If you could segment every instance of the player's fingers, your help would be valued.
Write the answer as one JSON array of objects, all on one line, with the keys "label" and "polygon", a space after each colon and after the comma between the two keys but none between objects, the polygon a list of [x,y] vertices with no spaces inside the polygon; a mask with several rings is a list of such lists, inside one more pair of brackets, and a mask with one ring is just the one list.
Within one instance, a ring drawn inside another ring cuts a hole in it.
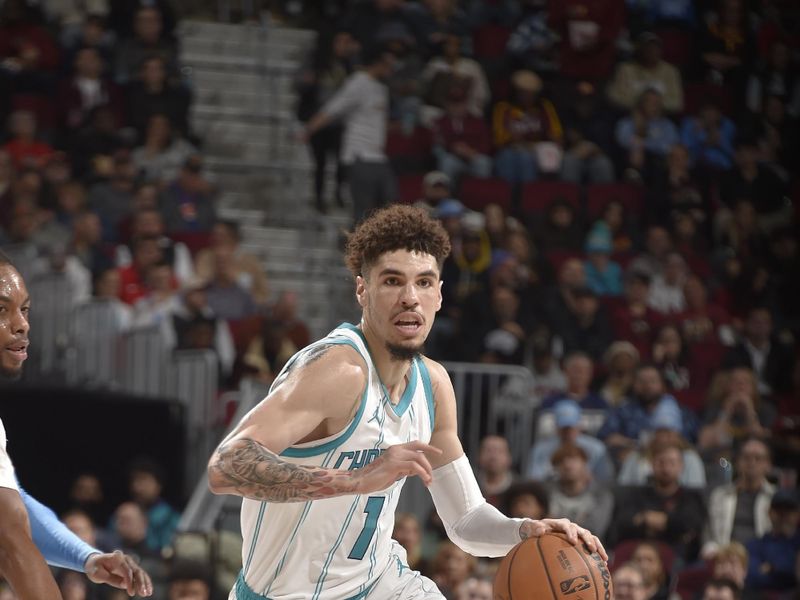
[{"label": "player's fingers", "polygon": [[596,541],[596,537],[588,530],[581,527],[577,528],[578,534],[581,540],[586,546],[591,553],[598,552],[598,545]]},{"label": "player's fingers", "polygon": [[426,486],[430,485],[431,477],[419,463],[410,459],[402,464],[402,471],[405,476],[418,476]]},{"label": "player's fingers", "polygon": [[406,449],[421,452],[426,452],[438,455],[442,454],[442,450],[436,447],[418,440],[403,444]]},{"label": "player's fingers", "polygon": [[428,459],[423,453],[419,452],[412,452],[408,455],[408,459],[418,463],[425,470],[428,475],[432,478],[432,473],[433,469]]},{"label": "player's fingers", "polygon": [[604,561],[608,562],[608,555],[602,543],[597,536],[593,536],[594,538],[598,553]]},{"label": "player's fingers", "polygon": [[147,572],[137,566],[137,579],[139,582],[139,590],[138,595],[144,597],[150,596],[153,592],[151,579]]}]

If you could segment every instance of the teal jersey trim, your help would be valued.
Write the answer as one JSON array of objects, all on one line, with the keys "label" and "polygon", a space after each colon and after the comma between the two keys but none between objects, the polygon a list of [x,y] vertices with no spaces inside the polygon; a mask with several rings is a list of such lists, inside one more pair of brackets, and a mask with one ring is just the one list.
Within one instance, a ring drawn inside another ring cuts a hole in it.
[{"label": "teal jersey trim", "polygon": [[263,517],[266,511],[267,506],[267,502],[262,502],[257,516],[257,520],[252,539],[248,557],[243,569],[244,573],[247,573],[250,567],[254,553],[262,522],[263,522]]},{"label": "teal jersey trim", "polygon": [[426,397],[429,412],[431,433],[433,432],[435,423],[435,406],[431,380],[429,371],[423,359],[419,358],[417,362],[418,362],[419,371],[422,379],[424,392]]},{"label": "teal jersey trim", "polygon": [[[387,404],[391,407],[392,412],[398,417],[402,417],[411,404],[414,395],[416,391],[418,369],[417,364],[418,360],[416,358],[412,363],[412,372],[409,378],[409,382],[399,402],[396,406],[390,401],[388,391],[381,381],[381,387],[387,400]],[[338,328],[348,329],[358,334],[370,354],[369,358],[373,365],[375,364],[370,352],[368,343],[361,329],[349,323],[342,323]]]},{"label": "teal jersey trim", "polygon": [[[356,414],[348,427],[341,435],[334,439],[322,444],[303,447],[288,447],[279,455],[294,458],[306,458],[327,453],[345,442],[353,433],[360,422],[364,412],[367,402],[369,390],[368,382],[362,396],[359,408]],[[345,338],[333,339],[329,343],[352,346],[366,361],[357,345],[352,340]]]},{"label": "teal jersey trim", "polygon": [[[250,588],[245,581],[241,571],[235,583],[235,595],[237,600],[270,600],[266,595],[262,595],[257,593]],[[373,583],[371,586],[353,596],[352,596],[344,600],[364,600],[372,590],[375,584]]]},{"label": "teal jersey trim", "polygon": [[327,557],[320,575],[318,579],[312,600],[318,600],[321,593],[328,574],[328,570],[336,551],[343,541],[345,534],[351,522],[361,497],[359,494],[354,500],[345,519],[344,523],[336,540]]}]

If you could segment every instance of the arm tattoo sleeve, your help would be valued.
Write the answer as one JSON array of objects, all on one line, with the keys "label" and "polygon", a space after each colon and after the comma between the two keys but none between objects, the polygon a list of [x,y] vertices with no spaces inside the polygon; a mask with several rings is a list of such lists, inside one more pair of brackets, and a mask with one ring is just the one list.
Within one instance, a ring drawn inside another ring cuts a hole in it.
[{"label": "arm tattoo sleeve", "polygon": [[298,502],[326,498],[355,492],[355,478],[348,472],[309,466],[302,466],[288,463],[253,439],[243,438],[224,443],[217,451],[216,459],[212,465],[210,475],[237,494],[250,499],[273,502]]}]

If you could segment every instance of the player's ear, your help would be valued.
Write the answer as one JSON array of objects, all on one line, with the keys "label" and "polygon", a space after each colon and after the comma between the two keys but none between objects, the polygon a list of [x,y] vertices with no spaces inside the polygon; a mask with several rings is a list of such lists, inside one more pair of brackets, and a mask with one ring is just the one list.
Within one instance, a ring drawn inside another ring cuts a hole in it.
[{"label": "player's ear", "polygon": [[436,311],[438,312],[441,308],[443,299],[442,294],[443,281],[439,280],[438,291],[438,295],[436,307]]},{"label": "player's ear", "polygon": [[357,300],[359,304],[362,308],[366,307],[367,300],[366,287],[366,280],[360,275],[356,277],[356,294]]}]

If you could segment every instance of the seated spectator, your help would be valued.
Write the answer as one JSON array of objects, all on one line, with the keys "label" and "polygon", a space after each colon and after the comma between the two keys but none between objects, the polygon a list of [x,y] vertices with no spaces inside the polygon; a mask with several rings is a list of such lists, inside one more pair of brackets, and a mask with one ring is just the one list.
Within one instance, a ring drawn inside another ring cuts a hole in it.
[{"label": "seated spectator", "polygon": [[764,64],[749,74],[746,91],[746,107],[753,113],[761,113],[769,97],[775,98],[786,106],[787,114],[795,118],[800,116],[800,83],[797,79],[792,64],[790,47],[784,39],[778,38],[771,43]]},{"label": "seated spectator", "polygon": [[73,508],[60,515],[60,519],[67,527],[72,532],[89,545],[107,552],[113,552],[114,546],[108,532],[97,527],[89,514],[80,508]]},{"label": "seated spectator", "polygon": [[146,133],[150,119],[156,115],[164,115],[174,130],[176,135],[186,139],[190,132],[188,121],[190,97],[185,89],[170,82],[167,77],[167,67],[162,56],[151,55],[146,57],[141,65],[138,78],[132,82],[126,94],[128,101],[128,111],[130,123],[136,130],[140,140],[146,139]]},{"label": "seated spectator", "polygon": [[160,114],[153,114],[148,118],[142,145],[134,149],[131,156],[135,166],[142,173],[145,180],[160,183],[172,182],[178,175],[188,159],[196,154],[196,149],[183,139],[173,133],[172,125],[166,115]]},{"label": "seated spectator", "polygon": [[81,6],[65,3],[50,3],[48,11],[64,11],[58,13],[57,17],[62,21],[60,40],[65,52],[65,57],[61,65],[71,65],[76,52],[83,48],[92,48],[97,50],[104,63],[105,73],[110,73],[113,65],[113,52],[116,41],[115,33],[110,31],[106,19],[108,7],[106,1],[102,0],[94,6]]},{"label": "seated spectator", "polygon": [[613,495],[605,488],[594,482],[588,466],[588,454],[578,445],[562,445],[552,456],[551,461],[556,473],[556,479],[551,489],[549,503],[549,514],[555,518],[566,518],[589,530],[602,539],[610,523],[613,511]]},{"label": "seated spectator", "polygon": [[649,600],[645,590],[644,578],[639,567],[631,562],[629,562],[616,569],[613,573],[612,580],[614,588],[614,594],[615,600]]},{"label": "seated spectator", "polygon": [[426,2],[419,4],[415,4],[405,7],[417,33],[421,47],[427,56],[435,54],[446,41],[448,34],[458,35],[462,39],[468,32],[466,15],[457,2]]},{"label": "seated spectator", "polygon": [[692,164],[711,171],[731,169],[733,167],[734,143],[736,132],[736,126],[732,121],[723,115],[720,109],[713,100],[707,100],[700,109],[698,116],[686,116],[681,124],[681,143],[688,149]]},{"label": "seated spectator", "polygon": [[603,362],[606,374],[602,386],[599,390],[599,394],[606,402],[609,407],[617,407],[630,395],[636,369],[639,364],[640,356],[634,345],[626,341],[616,341],[609,346],[603,356]]},{"label": "seated spectator", "polygon": [[773,319],[769,308],[756,307],[749,312],[741,338],[725,357],[722,364],[726,367],[750,367],[758,378],[758,390],[761,395],[768,397],[773,394],[780,394],[789,390],[792,359],[792,350],[780,341],[773,332]]},{"label": "seated spectator", "polygon": [[490,89],[485,73],[478,62],[462,55],[462,38],[452,32],[447,32],[441,44],[441,54],[431,59],[424,68],[421,77],[423,85],[427,88],[427,104],[426,109],[432,109],[430,118],[434,121],[439,112],[434,107],[443,108],[447,91],[452,85],[454,77],[464,81],[465,85],[460,90],[463,94],[464,107],[467,113],[475,117],[482,118],[490,97]]},{"label": "seated spectator", "polygon": [[680,113],[683,109],[683,90],[680,72],[676,67],[662,59],[662,40],[652,32],[643,32],[636,38],[636,50],[633,60],[620,63],[608,88],[608,96],[615,105],[624,110],[632,110],[644,91],[651,89],[657,90],[661,94],[665,111],[669,113]]},{"label": "seated spectator", "polygon": [[31,280],[40,279],[63,280],[66,284],[66,296],[62,300],[73,307],[87,301],[91,294],[91,273],[81,262],[78,258],[69,254],[66,246],[62,244],[56,244],[45,249],[40,257],[34,260],[29,272]]},{"label": "seated spectator", "polygon": [[444,107],[444,114],[433,122],[434,147],[433,152],[437,160],[437,168],[448,176],[452,182],[458,182],[463,175],[485,178],[492,175],[492,163],[489,154],[491,150],[490,132],[482,116],[471,114],[467,101],[468,79],[457,77],[450,82]]},{"label": "seated spectator", "polygon": [[237,282],[240,286],[249,291],[256,303],[261,306],[266,305],[269,295],[269,286],[267,277],[263,266],[256,256],[245,251],[241,247],[241,234],[238,222],[221,220],[214,224],[211,233],[211,247],[201,250],[197,255],[195,261],[196,272],[199,277],[207,280],[213,277],[216,249],[230,250],[233,252],[234,268],[237,272]]},{"label": "seated spectator", "polygon": [[574,206],[563,198],[556,197],[548,207],[544,222],[537,227],[536,236],[545,252],[562,251],[569,251],[578,252],[582,250],[583,228]]},{"label": "seated spectator", "polygon": [[703,533],[703,544],[701,555],[707,559],[718,557],[721,549],[732,543],[745,545],[756,538],[760,538],[770,529],[769,514],[770,502],[776,490],[775,486],[766,479],[772,468],[769,446],[764,442],[754,436],[745,440],[739,448],[736,460],[736,477],[733,482],[720,485],[712,490],[709,499],[709,506],[713,507],[709,514]]},{"label": "seated spectator", "polygon": [[477,559],[464,551],[452,542],[448,540],[441,543],[433,560],[432,578],[442,593],[453,598],[457,589],[474,574],[477,564]]},{"label": "seated spectator", "polygon": [[703,78],[711,83],[728,86],[728,93],[737,98],[742,97],[746,81],[746,75],[752,59],[756,54],[745,8],[740,0],[723,0],[719,2],[715,17],[710,18],[700,32],[699,45],[700,54],[704,69]]},{"label": "seated spectator", "polygon": [[663,225],[653,225],[647,228],[645,239],[645,251],[635,258],[628,266],[628,270],[632,272],[644,273],[649,276],[650,280],[657,275],[663,273],[668,256],[673,250],[673,241],[669,232]]},{"label": "seated spectator", "polygon": [[497,507],[501,506],[503,495],[517,478],[512,468],[512,459],[507,440],[502,436],[491,435],[482,439],[479,454],[477,478],[483,493],[489,503]]},{"label": "seated spectator", "polygon": [[455,598],[457,600],[493,600],[493,584],[492,580],[484,577],[470,577],[461,584],[457,591]]},{"label": "seated spectator", "polygon": [[800,522],[800,508],[795,490],[779,490],[773,495],[770,503],[769,518],[771,525],[770,531],[748,543],[749,563],[746,587],[763,592],[776,592],[793,590],[797,584],[797,557],[800,550],[800,532],[797,527]]},{"label": "seated spectator", "polygon": [[646,89],[639,97],[629,116],[623,118],[618,121],[615,130],[616,142],[626,154],[626,163],[628,167],[626,178],[635,181],[641,179],[646,172],[657,168],[662,165],[671,147],[679,141],[677,127],[663,113],[663,104],[661,94],[654,89]]},{"label": "seated spectator", "polygon": [[53,155],[54,149],[47,143],[37,139],[37,123],[35,113],[25,110],[17,110],[8,116],[8,124],[9,140],[0,148],[9,155],[15,169],[20,170],[27,168],[39,168],[43,166],[48,158]]},{"label": "seated spectator", "polygon": [[159,551],[171,544],[180,516],[162,497],[162,492],[165,480],[165,473],[161,466],[149,459],[139,458],[133,462],[129,469],[129,491],[132,500],[146,511],[148,524],[147,533],[147,546],[154,550]]},{"label": "seated spectator", "polygon": [[686,343],[703,347],[712,347],[722,344],[726,346],[734,345],[734,333],[730,323],[730,318],[726,311],[719,304],[709,301],[708,294],[704,281],[696,275],[692,274],[688,276],[684,285],[685,310],[681,313],[679,321],[680,329]]},{"label": "seated spectator", "polygon": [[100,106],[107,106],[113,112],[117,123],[124,123],[122,100],[119,91],[113,83],[104,77],[104,61],[98,50],[91,47],[79,49],[75,56],[72,77],[61,82],[58,92],[57,101],[61,125],[66,129],[67,133],[73,133],[86,125],[93,110]]},{"label": "seated spectator", "polygon": [[168,591],[167,600],[210,600],[212,591],[211,581],[209,575],[213,570],[210,565],[202,563],[185,561],[174,564],[171,569],[168,580]]},{"label": "seated spectator", "polygon": [[587,457],[587,465],[594,481],[600,484],[610,483],[613,479],[613,467],[607,451],[605,445],[595,437],[585,434],[581,425],[581,408],[574,400],[565,399],[559,401],[553,409],[557,431],[556,435],[537,437],[536,441],[531,450],[528,465],[528,477],[538,481],[551,481],[555,476],[552,461],[553,454],[562,446],[574,445],[582,449]]},{"label": "seated spectator", "polygon": [[683,394],[690,392],[704,398],[709,383],[710,373],[702,371],[698,366],[698,362],[694,359],[693,350],[684,340],[678,327],[669,323],[661,326],[656,334],[651,351],[651,358],[654,365],[658,367],[667,384],[667,388],[670,392],[679,396],[679,400],[684,399]]},{"label": "seated spectator", "polygon": [[411,513],[397,513],[395,517],[392,539],[402,546],[406,553],[407,564],[411,569],[423,572],[427,570],[426,562],[422,556],[422,538],[421,527],[419,521],[415,515]]},{"label": "seated spectator", "polygon": [[774,171],[761,162],[761,152],[755,140],[741,136],[735,143],[734,168],[720,176],[719,187],[720,200],[731,210],[739,199],[751,199],[758,215],[760,225],[765,229],[772,229],[780,225],[788,225],[791,221],[791,208],[787,206],[784,200],[786,193],[786,185]]},{"label": "seated spectator", "polygon": [[578,184],[585,182],[592,184],[597,183],[612,183],[615,178],[615,169],[609,154],[613,146],[613,134],[614,126],[612,112],[595,86],[587,82],[581,82],[576,85],[575,93],[571,95],[562,114],[565,142],[565,150],[562,164],[561,179]]},{"label": "seated spectator", "polygon": [[242,360],[245,372],[265,383],[271,384],[285,365],[298,350],[289,338],[285,324],[273,318],[264,321],[260,332],[251,342]]},{"label": "seated spectator", "polygon": [[507,42],[506,53],[513,59],[515,66],[536,72],[553,73],[557,71],[558,63],[558,57],[557,50],[559,37],[548,25],[548,11],[547,2],[538,0],[530,0],[521,3],[522,12],[516,25]]},{"label": "seated spectator", "polygon": [[522,480],[511,486],[505,494],[503,513],[512,518],[542,519],[549,515],[549,497],[546,488],[537,481],[529,480]]},{"label": "seated spectator", "polygon": [[470,331],[474,328],[474,332],[466,342],[469,346],[468,352],[480,362],[521,365],[524,358],[524,345],[530,329],[530,322],[522,308],[522,294],[510,285],[494,285],[488,290],[489,302],[489,311],[484,307],[483,317],[479,320],[471,318],[477,307],[477,298],[473,296],[470,309],[462,322],[470,322]]},{"label": "seated spectator", "polygon": [[730,457],[740,442],[750,436],[769,437],[771,428],[776,417],[774,406],[762,401],[758,392],[754,375],[750,369],[742,367],[720,372],[716,375],[711,387],[703,426],[698,439],[698,447],[706,458],[707,464],[714,465],[722,458]]},{"label": "seated spectator", "polygon": [[[187,246],[181,242],[175,242],[165,235],[165,227],[164,220],[157,208],[140,208],[132,215],[129,232],[131,241],[143,237],[157,239],[163,260],[172,267],[174,275],[178,282],[185,283],[193,277],[193,267],[191,254]],[[125,266],[129,265],[131,261],[131,254],[127,245],[117,246],[116,259],[118,265]]]},{"label": "seated spectator", "polygon": [[304,348],[311,343],[311,334],[308,327],[305,322],[297,316],[299,300],[298,294],[293,291],[287,290],[280,293],[277,299],[270,309],[270,317],[281,323],[285,330],[286,336],[297,349]]},{"label": "seated spectator", "polygon": [[562,341],[565,353],[580,351],[589,355],[593,361],[600,361],[605,350],[612,342],[613,338],[606,310],[592,290],[587,287],[573,291],[574,306],[570,308],[563,322],[554,323],[555,328]]},{"label": "seated spectator", "polygon": [[449,176],[440,171],[430,171],[423,177],[423,196],[416,201],[415,205],[420,205],[430,210],[435,210],[444,200],[452,198],[452,181]]},{"label": "seated spectator", "polygon": [[407,26],[400,24],[391,24],[381,29],[377,35],[379,41],[393,55],[395,60],[393,68],[386,80],[390,98],[389,120],[398,124],[403,134],[408,135],[412,134],[419,121],[419,112],[422,105],[422,91],[420,83],[420,74],[423,68],[423,61],[418,43]]},{"label": "seated spectator", "polygon": [[137,300],[134,305],[134,311],[132,327],[139,328],[157,327],[165,320],[169,320],[179,301],[177,290],[177,283],[174,277],[171,265],[164,261],[160,261],[148,267],[145,273],[145,284],[146,290],[145,295]]},{"label": "seated spectator", "polygon": [[147,291],[145,279],[148,269],[154,265],[164,260],[158,237],[152,236],[148,237],[138,237],[132,241],[132,261],[130,265],[118,268],[121,281],[120,299],[130,305],[146,295]]},{"label": "seated spectator", "polygon": [[56,42],[46,28],[40,24],[35,7],[21,0],[9,0],[3,3],[0,18],[0,61],[3,65],[4,79],[8,79],[15,92],[48,93],[54,73],[58,65],[59,53]]},{"label": "seated spectator", "polygon": [[728,579],[719,579],[715,578],[705,583],[700,600],[739,600],[741,597],[741,589],[735,583]]},{"label": "seated spectator", "polygon": [[741,544],[737,542],[733,542],[719,548],[713,561],[712,576],[715,579],[728,579],[734,583],[739,592],[744,590],[749,558],[746,548]]},{"label": "seated spectator", "polygon": [[652,464],[654,451],[662,445],[669,443],[678,445],[682,450],[682,459],[683,469],[680,475],[680,483],[683,487],[703,490],[706,486],[706,478],[703,462],[696,450],[681,436],[682,418],[680,410],[673,404],[662,404],[656,408],[651,417],[652,437],[638,449],[628,454],[621,466],[616,483],[625,486],[644,486],[652,476],[653,468]]},{"label": "seated spectator", "polygon": [[[133,311],[130,305],[121,301],[122,281],[120,271],[116,268],[107,267],[96,271],[93,278],[93,296],[92,301],[105,303],[113,307],[113,311],[116,316],[114,323],[108,325],[113,329],[120,332],[127,331],[131,326],[133,318]],[[76,322],[75,331],[83,331],[87,329]]]},{"label": "seated spectator", "polygon": [[71,507],[82,510],[92,518],[93,522],[98,523],[108,521],[108,513],[104,512],[105,494],[101,483],[99,479],[94,473],[88,472],[80,472],[72,481],[69,487],[68,497],[68,501]]},{"label": "seated spectator", "polygon": [[163,17],[159,7],[151,5],[139,6],[134,17],[133,24],[133,36],[122,40],[118,45],[114,72],[118,83],[126,84],[135,78],[136,74],[147,57],[155,55],[162,57],[169,78],[176,78],[178,74],[177,51],[174,44],[163,37]]},{"label": "seated spectator", "polygon": [[606,421],[596,435],[604,440],[610,451],[622,461],[629,450],[635,449],[643,434],[652,431],[652,416],[657,409],[663,405],[672,405],[680,409],[682,425],[680,432],[683,438],[693,442],[697,435],[696,419],[687,411],[679,407],[676,400],[666,392],[665,383],[660,371],[652,364],[642,364],[637,369],[632,390],[633,394],[627,401],[617,408],[611,410]]},{"label": "seated spectator", "polygon": [[650,285],[650,276],[644,273],[630,269],[625,276],[624,301],[614,306],[611,315],[614,337],[619,340],[627,341],[633,345],[641,357],[645,358],[649,357],[655,330],[662,320],[661,315],[651,308],[648,304]]},{"label": "seated spectator", "polygon": [[678,252],[671,252],[667,254],[662,273],[655,275],[651,283],[648,299],[648,305],[654,310],[663,315],[677,314],[685,310],[685,301],[683,287],[690,272],[684,258]]},{"label": "seated spectator", "polygon": [[[86,188],[78,181],[67,180],[56,184],[56,188],[55,192],[57,205],[55,218],[57,222],[66,227],[71,228],[73,224],[73,219],[81,212],[87,209],[87,199]],[[58,162],[54,160],[48,161],[48,167]]]},{"label": "seated spectator", "polygon": [[559,171],[561,166],[561,146],[563,133],[559,117],[553,104],[541,96],[542,82],[538,75],[530,71],[517,71],[512,77],[512,100],[497,102],[493,112],[493,125],[495,146],[498,150],[495,159],[495,169],[499,177],[511,183],[523,183],[537,179],[540,173]]},{"label": "seated spectator", "polygon": [[120,224],[130,215],[134,191],[135,167],[127,151],[119,151],[114,154],[113,161],[106,180],[97,181],[89,190],[89,205],[100,217],[103,228],[103,239],[112,242],[117,241]]},{"label": "seated spectator", "polygon": [[669,595],[670,575],[667,571],[658,549],[653,543],[643,542],[636,546],[631,557],[631,562],[637,566],[642,575],[643,580],[644,596],[649,600],[667,600]]},{"label": "seated spectator", "polygon": [[718,212],[715,221],[715,227],[719,243],[743,259],[755,263],[759,262],[766,256],[768,241],[763,229],[759,226],[758,217],[753,202],[744,198],[735,201],[731,213],[724,209]]},{"label": "seated spectator", "polygon": [[653,476],[651,484],[623,491],[617,499],[615,516],[608,538],[612,545],[631,539],[642,539],[662,541],[670,546],[676,554],[685,560],[691,561],[697,556],[700,531],[706,519],[706,511],[701,491],[688,489],[680,485],[680,476],[683,469],[682,449],[676,442],[660,444],[653,449]]},{"label": "seated spectator", "polygon": [[122,551],[126,554],[131,554],[137,557],[142,561],[143,565],[147,562],[159,562],[160,557],[156,551],[151,549],[147,543],[147,516],[143,508],[134,502],[124,502],[117,507],[113,519],[115,531],[121,545]]},{"label": "seated spectator", "polygon": [[219,361],[221,375],[226,376],[232,372],[235,358],[235,347],[230,329],[225,321],[217,316],[209,304],[206,291],[206,282],[196,278],[185,285],[182,291],[180,302],[173,312],[171,321],[166,322],[164,332],[167,347],[171,349],[185,349],[196,348],[213,350]]},{"label": "seated spectator", "polygon": [[251,293],[238,283],[236,261],[232,250],[226,249],[218,249],[215,253],[215,261],[213,274],[206,289],[206,293],[209,305],[219,318],[229,320],[236,320],[251,316],[256,313],[256,305]]},{"label": "seated spectator", "polygon": [[538,403],[544,398],[558,393],[562,393],[566,390],[567,382],[558,360],[553,356],[552,337],[546,332],[539,335],[533,334],[532,351],[532,360],[529,366],[534,379],[532,394]]},{"label": "seated spectator", "polygon": [[651,172],[645,182],[647,186],[646,193],[646,200],[648,207],[652,207],[653,213],[653,219],[656,223],[667,224],[670,220],[674,210],[688,211],[707,227],[710,217],[708,206],[703,194],[703,186],[691,166],[691,161],[688,147],[677,143],[670,147],[663,168]]},{"label": "seated spectator", "polygon": [[169,233],[200,232],[210,232],[216,218],[215,200],[216,192],[214,185],[204,176],[202,158],[198,155],[193,155],[188,158],[180,170],[177,178],[165,190],[162,203],[162,212]]},{"label": "seated spectator", "polygon": [[749,125],[762,153],[762,159],[765,165],[776,173],[782,180],[787,181],[792,180],[792,174],[797,167],[797,157],[798,121],[787,113],[788,109],[778,96],[770,96],[766,98],[763,110],[753,117],[753,122]]},{"label": "seated spectator", "polygon": [[545,398],[542,404],[542,409],[551,409],[560,401],[566,398],[576,401],[582,409],[595,409],[604,410],[608,407],[602,398],[591,390],[594,373],[594,366],[591,358],[586,352],[576,351],[567,355],[563,360],[563,371],[566,378],[566,389],[563,393],[559,393]]},{"label": "seated spectator", "polygon": [[520,269],[524,271],[528,285],[535,288],[552,283],[553,279],[552,269],[549,262],[534,244],[532,238],[519,222],[513,220],[504,235],[504,243],[501,247],[508,251],[517,259]]},{"label": "seated spectator", "polygon": [[562,75],[573,80],[601,81],[609,77],[616,55],[616,43],[624,25],[625,17],[625,1],[615,0],[598,4],[589,4],[579,0],[566,0],[558,3],[548,3],[549,17],[549,24],[559,37],[560,70]]},{"label": "seated spectator", "polygon": [[622,270],[619,264],[611,259],[612,249],[611,233],[607,226],[601,221],[597,221],[586,237],[585,250],[587,257],[585,267],[588,287],[596,294],[600,296],[614,297],[622,295]]}]

